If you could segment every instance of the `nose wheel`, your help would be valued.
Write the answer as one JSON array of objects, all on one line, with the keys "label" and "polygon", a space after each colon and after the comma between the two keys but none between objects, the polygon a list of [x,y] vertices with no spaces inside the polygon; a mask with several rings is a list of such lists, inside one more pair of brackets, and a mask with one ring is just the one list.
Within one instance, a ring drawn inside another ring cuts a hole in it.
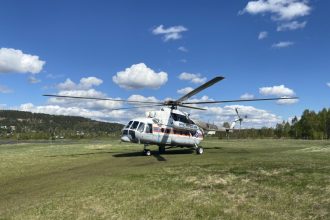
[{"label": "nose wheel", "polygon": [[146,156],[150,156],[151,155],[151,151],[149,149],[145,149],[143,152],[144,155]]},{"label": "nose wheel", "polygon": [[146,156],[150,156],[151,155],[151,151],[148,149],[146,149],[147,145],[144,145],[143,155],[144,154]]},{"label": "nose wheel", "polygon": [[196,150],[196,154],[200,155],[203,154],[204,150],[202,147],[197,147]]}]

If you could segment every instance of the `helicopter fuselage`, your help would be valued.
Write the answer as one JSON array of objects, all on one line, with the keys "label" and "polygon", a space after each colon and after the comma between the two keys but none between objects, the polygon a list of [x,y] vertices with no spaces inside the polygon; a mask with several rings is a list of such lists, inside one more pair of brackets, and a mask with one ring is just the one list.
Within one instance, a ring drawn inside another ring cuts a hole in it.
[{"label": "helicopter fuselage", "polygon": [[136,118],[131,120],[124,128],[122,132],[121,140],[125,142],[129,142],[148,145],[171,146],[184,147],[197,147],[203,139],[203,133],[201,129],[183,113],[180,111],[167,108],[163,108],[159,111],[146,112],[146,118]]}]

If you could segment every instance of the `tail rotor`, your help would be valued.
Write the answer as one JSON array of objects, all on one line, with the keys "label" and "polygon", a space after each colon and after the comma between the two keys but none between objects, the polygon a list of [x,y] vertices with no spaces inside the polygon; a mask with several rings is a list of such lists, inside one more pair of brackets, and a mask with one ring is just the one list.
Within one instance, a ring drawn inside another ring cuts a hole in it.
[{"label": "tail rotor", "polygon": [[[241,130],[241,126],[243,119],[240,115],[238,111],[238,108],[235,108],[236,113],[238,118],[237,117],[236,121],[239,121],[240,126],[239,131]],[[244,117],[246,120],[247,116],[247,115],[245,115]]]}]

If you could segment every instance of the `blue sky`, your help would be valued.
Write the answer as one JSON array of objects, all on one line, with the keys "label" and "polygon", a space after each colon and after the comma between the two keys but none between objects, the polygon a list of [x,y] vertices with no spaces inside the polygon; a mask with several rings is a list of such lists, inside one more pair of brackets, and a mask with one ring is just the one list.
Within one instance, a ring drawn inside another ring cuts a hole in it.
[{"label": "blue sky", "polygon": [[[330,2],[325,0],[302,0],[172,1],[29,1],[2,0],[1,4],[0,23],[0,107],[4,109],[16,109],[55,114],[80,115],[102,120],[124,122],[132,116],[143,115],[143,111],[111,111],[111,108],[122,106],[114,103],[81,103],[45,98],[41,94],[81,94],[91,96],[145,100],[162,100],[169,97],[174,98],[180,97],[178,90],[189,87],[194,88],[217,75],[226,76],[225,80],[197,95],[194,99],[238,99],[245,94],[254,98],[276,97],[287,95],[296,95],[300,97],[299,102],[284,105],[273,102],[247,103],[238,103],[242,112],[250,115],[250,126],[272,125],[276,122],[300,114],[305,108],[317,110],[329,106],[330,80],[330,40],[329,13]],[[208,113],[192,112],[196,116],[219,123],[234,118],[233,105],[213,105]],[[83,77],[85,83],[79,83]]]}]

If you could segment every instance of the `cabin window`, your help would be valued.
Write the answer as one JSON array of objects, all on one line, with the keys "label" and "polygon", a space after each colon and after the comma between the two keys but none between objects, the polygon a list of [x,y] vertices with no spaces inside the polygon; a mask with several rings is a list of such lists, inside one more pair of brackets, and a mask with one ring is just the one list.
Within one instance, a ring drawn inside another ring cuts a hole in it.
[{"label": "cabin window", "polygon": [[161,128],[161,132],[164,133],[164,128]]},{"label": "cabin window", "polygon": [[135,129],[138,127],[139,122],[138,121],[134,121],[130,129],[134,130]]},{"label": "cabin window", "polygon": [[123,135],[128,135],[128,130],[123,130]]},{"label": "cabin window", "polygon": [[193,124],[195,123],[191,120],[187,118],[187,116],[174,113],[171,113],[171,116],[174,121],[177,121],[189,124]]},{"label": "cabin window", "polygon": [[166,129],[166,134],[170,134],[170,129]]},{"label": "cabin window", "polygon": [[133,121],[130,121],[125,127],[125,128],[129,128]]},{"label": "cabin window", "polygon": [[152,133],[152,124],[147,124],[146,127],[146,133]]},{"label": "cabin window", "polygon": [[139,126],[137,130],[142,133],[144,130],[145,125],[144,127],[145,124],[141,122],[139,125]]}]

